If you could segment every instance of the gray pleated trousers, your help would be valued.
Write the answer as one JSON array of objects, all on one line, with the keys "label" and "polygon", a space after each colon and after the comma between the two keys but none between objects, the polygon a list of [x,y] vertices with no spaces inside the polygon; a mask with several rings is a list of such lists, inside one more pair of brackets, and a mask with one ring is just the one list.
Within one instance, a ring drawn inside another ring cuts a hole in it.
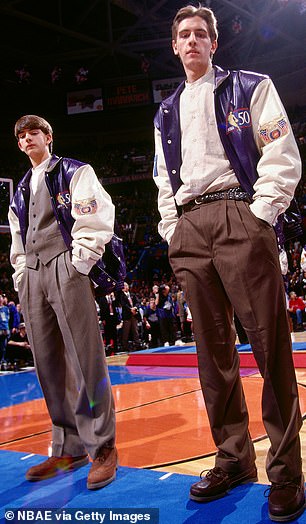
[{"label": "gray pleated trousers", "polygon": [[96,306],[89,278],[76,271],[71,262],[69,252],[64,252],[44,266],[40,263],[37,270],[27,268],[20,284],[19,296],[30,342],[34,356],[36,369],[52,422],[52,455],[57,456],[68,455],[79,456],[89,452],[93,460],[102,446],[106,445],[112,447],[115,441],[115,415],[114,404],[104,350],[98,323]]}]

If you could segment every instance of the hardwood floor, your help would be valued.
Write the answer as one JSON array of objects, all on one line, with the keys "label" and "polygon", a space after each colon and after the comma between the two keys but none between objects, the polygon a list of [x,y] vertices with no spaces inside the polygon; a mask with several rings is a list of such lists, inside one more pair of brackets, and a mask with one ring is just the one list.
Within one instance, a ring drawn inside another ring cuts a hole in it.
[{"label": "hardwood floor", "polygon": [[[194,475],[199,475],[202,470],[214,468],[215,455],[211,455],[197,460],[189,461],[171,466],[167,466],[163,468],[158,468],[162,471],[173,472]],[[258,483],[267,484],[269,483],[266,473],[265,466],[266,457],[269,446],[269,439],[267,438],[262,439],[255,443],[255,447],[257,459],[256,461],[258,472]],[[306,419],[304,419],[302,428],[300,433],[304,471],[306,467]],[[296,373],[298,384],[306,387],[306,369],[296,369]],[[300,332],[292,333],[292,342],[306,342],[306,331],[304,332]]]},{"label": "hardwood floor", "polygon": [[[113,387],[117,416],[117,444],[119,451],[121,465],[154,469],[164,472],[173,472],[198,476],[202,470],[213,468],[215,459],[214,445],[212,441],[196,369],[192,368],[192,377],[185,373],[187,368],[173,368],[173,378],[168,376],[170,368],[154,367],[143,367],[142,372],[130,366],[126,367],[128,355],[124,354],[106,358],[111,371],[119,376],[122,372],[128,375],[129,381],[115,381]],[[25,395],[21,402],[1,409],[0,414],[3,429],[0,441],[0,449],[37,453],[47,456],[51,441],[51,423],[43,399],[28,400]],[[262,378],[256,372],[248,376],[243,376],[242,380],[250,415],[250,431],[253,436],[257,458],[258,483],[268,484],[265,468],[266,457],[269,445],[261,419],[260,405]],[[302,411],[306,419],[306,368],[296,369]],[[306,420],[301,431],[302,457],[306,467]],[[306,332],[292,333],[292,342],[306,342]],[[153,376],[146,380],[146,373]],[[186,457],[201,457],[187,460]],[[172,465],[159,466],[167,463]]]}]

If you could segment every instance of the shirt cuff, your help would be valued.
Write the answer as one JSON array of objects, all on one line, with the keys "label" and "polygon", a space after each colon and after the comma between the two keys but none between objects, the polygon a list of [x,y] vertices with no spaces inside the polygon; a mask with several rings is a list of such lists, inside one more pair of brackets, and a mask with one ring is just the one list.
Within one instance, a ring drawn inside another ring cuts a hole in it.
[{"label": "shirt cuff", "polygon": [[24,272],[24,270],[21,272],[16,272],[14,273],[12,278],[13,278],[14,289],[18,294],[19,289],[19,285],[23,276]]},{"label": "shirt cuff", "polygon": [[171,241],[171,240],[175,230],[177,222],[169,228],[165,234],[165,239],[167,242],[169,246]]},{"label": "shirt cuff", "polygon": [[279,212],[278,208],[275,207],[267,203],[262,199],[258,198],[254,202],[250,204],[250,209],[253,214],[258,218],[265,221],[266,222],[270,225],[273,226],[276,222]]},{"label": "shirt cuff", "polygon": [[76,270],[80,273],[84,275],[88,275],[88,274],[95,263],[95,261],[91,260],[86,261],[79,258],[74,255],[72,255],[72,263]]}]

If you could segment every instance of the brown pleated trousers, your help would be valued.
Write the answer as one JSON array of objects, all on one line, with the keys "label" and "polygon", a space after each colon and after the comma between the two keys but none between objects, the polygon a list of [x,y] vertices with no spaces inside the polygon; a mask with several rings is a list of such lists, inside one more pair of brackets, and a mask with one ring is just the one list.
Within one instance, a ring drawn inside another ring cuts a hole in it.
[{"label": "brown pleated trousers", "polygon": [[204,204],[185,213],[180,217],[169,247],[170,261],[176,276],[182,286],[191,310],[198,357],[200,379],[212,433],[217,448],[216,465],[229,472],[244,471],[255,461],[255,453],[248,429],[248,413],[239,373],[239,356],[235,347],[235,334],[233,315],[234,309],[247,334],[263,380],[262,417],[271,444],[267,458],[267,473],[271,482],[285,482],[301,475],[301,461],[299,431],[302,425],[287,316],[283,279],[280,271],[276,238],[273,228],[255,216],[245,201],[222,200]]}]

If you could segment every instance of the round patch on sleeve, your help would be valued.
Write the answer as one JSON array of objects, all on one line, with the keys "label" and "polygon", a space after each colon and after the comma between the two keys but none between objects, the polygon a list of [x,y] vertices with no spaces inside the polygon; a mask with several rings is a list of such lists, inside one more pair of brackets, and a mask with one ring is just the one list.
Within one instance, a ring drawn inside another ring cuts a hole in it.
[{"label": "round patch on sleeve", "polygon": [[96,213],[97,211],[97,201],[93,198],[89,198],[91,199],[87,199],[76,201],[75,201],[74,205],[74,209],[77,215],[91,215]]},{"label": "round patch on sleeve", "polygon": [[263,141],[266,144],[270,143],[289,133],[289,128],[287,119],[283,116],[281,116],[259,127],[259,136]]}]

